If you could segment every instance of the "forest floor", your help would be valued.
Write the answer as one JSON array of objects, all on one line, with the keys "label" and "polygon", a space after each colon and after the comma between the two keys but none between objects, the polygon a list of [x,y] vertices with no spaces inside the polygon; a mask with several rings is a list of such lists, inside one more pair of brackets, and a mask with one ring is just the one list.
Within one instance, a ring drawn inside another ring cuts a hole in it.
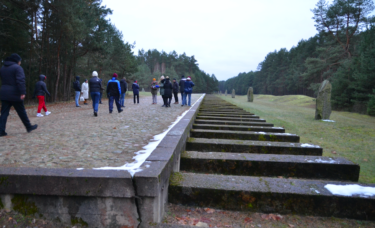
[{"label": "forest floor", "polygon": [[[152,140],[154,136],[166,130],[176,119],[180,115],[190,107],[172,104],[170,108],[163,108],[160,95],[158,98],[158,105],[152,105],[151,93],[141,93],[140,104],[134,104],[132,95],[126,98],[124,112],[118,113],[115,106],[112,114],[109,113],[108,100],[103,100],[103,104],[99,105],[98,117],[94,117],[91,100],[87,106],[80,102],[81,107],[75,107],[74,101],[51,104],[47,104],[47,108],[53,114],[42,117],[36,117],[36,105],[27,107],[31,124],[38,124],[38,129],[28,134],[15,111],[11,110],[6,129],[8,136],[0,138],[0,166],[5,167],[30,167],[53,168],[97,168],[109,166],[118,167],[133,161],[134,153],[140,150]],[[191,97],[194,103],[202,94],[196,94]]]},{"label": "forest floor", "polygon": [[375,117],[354,113],[338,111],[332,111],[330,119],[336,122],[327,122],[314,120],[315,112],[315,99],[310,97],[299,95],[278,96],[264,95],[258,95],[254,96],[254,102],[247,102],[247,96],[237,96],[233,99],[230,95],[220,97],[248,111],[250,111],[276,126],[285,128],[286,132],[299,135],[302,143],[309,143],[321,146],[323,149],[323,156],[332,157],[344,157],[361,166],[359,183],[375,183],[375,155],[374,151],[375,145]]}]

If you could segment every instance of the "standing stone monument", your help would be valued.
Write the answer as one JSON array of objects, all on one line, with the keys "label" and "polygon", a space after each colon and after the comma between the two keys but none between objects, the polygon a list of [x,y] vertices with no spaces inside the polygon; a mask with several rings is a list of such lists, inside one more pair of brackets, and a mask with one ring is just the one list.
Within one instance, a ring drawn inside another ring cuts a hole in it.
[{"label": "standing stone monument", "polygon": [[145,92],[144,86],[142,89],[142,92]]},{"label": "standing stone monument", "polygon": [[253,98],[254,100],[253,95],[253,88],[251,87],[249,87],[247,95],[248,102],[253,102]]},{"label": "standing stone monument", "polygon": [[331,93],[332,87],[329,81],[328,80],[324,80],[320,86],[318,94],[316,101],[316,108],[315,119],[317,120],[324,119],[328,119],[330,118],[331,110]]},{"label": "standing stone monument", "polygon": [[225,96],[227,96],[227,90],[225,90]]},{"label": "standing stone monument", "polygon": [[232,98],[235,98],[235,90],[233,88],[232,93]]}]

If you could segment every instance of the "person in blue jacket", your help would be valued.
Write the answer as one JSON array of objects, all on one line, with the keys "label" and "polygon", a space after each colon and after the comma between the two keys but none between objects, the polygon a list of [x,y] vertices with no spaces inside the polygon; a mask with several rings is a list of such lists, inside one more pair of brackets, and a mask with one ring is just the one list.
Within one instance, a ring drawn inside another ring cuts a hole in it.
[{"label": "person in blue jacket", "polygon": [[136,79],[132,85],[133,94],[134,100],[134,104],[136,104],[136,96],[137,98],[137,104],[139,104],[139,84],[138,86]]},{"label": "person in blue jacket", "polygon": [[[184,97],[185,103],[186,105],[186,101],[188,106],[191,106],[191,96],[193,89],[193,87],[196,85],[191,81],[191,77],[189,76],[188,76],[184,84]],[[188,97],[188,102],[187,102],[186,97]]]},{"label": "person in blue jacket", "polygon": [[114,72],[112,79],[108,81],[107,87],[106,91],[109,99],[109,113],[112,113],[113,109],[113,101],[115,101],[117,109],[118,109],[118,113],[120,113],[124,110],[120,108],[122,107],[121,106],[119,100],[120,100],[121,90],[120,82],[117,79],[118,75],[115,73]]},{"label": "person in blue jacket", "polygon": [[3,63],[4,64],[0,71],[1,86],[0,91],[1,108],[0,125],[0,137],[7,135],[6,130],[7,117],[12,106],[14,107],[18,115],[26,128],[27,132],[30,132],[37,129],[38,125],[31,125],[24,106],[24,101],[26,94],[26,80],[23,69],[20,65],[21,65],[21,57],[17,54],[12,54],[11,56],[6,58]]}]

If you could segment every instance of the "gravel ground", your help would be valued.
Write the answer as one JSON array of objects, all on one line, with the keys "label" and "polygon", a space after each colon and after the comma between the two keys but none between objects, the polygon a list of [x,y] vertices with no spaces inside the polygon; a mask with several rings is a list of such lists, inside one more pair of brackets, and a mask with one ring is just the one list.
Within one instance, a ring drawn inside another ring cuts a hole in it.
[{"label": "gravel ground", "polygon": [[[110,166],[114,167],[121,166],[133,160],[134,153],[140,150],[152,140],[154,135],[162,133],[181,114],[190,107],[175,104],[171,104],[171,108],[161,108],[161,96],[158,96],[158,105],[152,105],[151,96],[140,96],[140,104],[134,104],[131,96],[126,98],[124,112],[118,113],[116,109],[109,115],[107,100],[103,100],[103,104],[99,105],[98,117],[93,117],[92,103],[85,105],[81,104],[81,108],[76,108],[74,102],[47,104],[48,111],[52,112],[50,116],[36,117],[36,106],[26,107],[32,124],[38,124],[38,129],[28,134],[14,110],[11,110],[10,118],[8,118],[7,129],[8,136],[0,138],[0,164],[4,167],[31,167],[54,168],[97,168],[105,166]],[[193,103],[202,95],[194,94],[192,98]]]}]

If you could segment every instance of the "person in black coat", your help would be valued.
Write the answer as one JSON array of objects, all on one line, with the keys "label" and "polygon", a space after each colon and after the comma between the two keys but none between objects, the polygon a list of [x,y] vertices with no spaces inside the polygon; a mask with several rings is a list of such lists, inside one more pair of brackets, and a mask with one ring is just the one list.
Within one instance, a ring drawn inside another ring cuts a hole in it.
[{"label": "person in black coat", "polygon": [[103,91],[102,84],[102,80],[98,78],[98,73],[95,71],[92,72],[92,77],[89,81],[89,89],[91,97],[93,102],[92,102],[94,114],[95,117],[97,117],[98,113],[98,109],[101,93]]},{"label": "person in black coat", "polygon": [[76,80],[73,84],[73,87],[75,91],[75,99],[76,107],[80,107],[79,102],[79,98],[81,94],[81,87],[80,80],[80,76],[76,76]]},{"label": "person in black coat", "polygon": [[127,91],[127,84],[125,76],[124,78],[120,80],[121,91],[121,95],[120,100],[121,107],[125,107],[124,105],[125,99],[125,95]]},{"label": "person in black coat", "polygon": [[182,103],[181,107],[182,106],[186,105],[186,100],[184,100],[184,93],[185,83],[186,79],[184,75],[183,74],[179,83],[180,90]]},{"label": "person in black coat", "polygon": [[6,131],[6,124],[10,109],[13,106],[21,120],[26,128],[27,132],[37,129],[37,125],[31,125],[24,106],[24,99],[26,95],[26,82],[24,72],[21,66],[21,57],[17,54],[13,54],[4,60],[4,64],[0,71],[0,77],[2,84],[0,90],[0,99],[2,103],[1,107],[0,126],[0,137],[7,135]]},{"label": "person in black coat", "polygon": [[42,113],[41,115],[41,110],[43,109],[45,113],[46,116],[50,115],[52,113],[48,111],[45,105],[45,95],[46,93],[49,97],[51,96],[47,89],[46,84],[44,81],[46,80],[46,76],[44,75],[40,75],[39,77],[39,81],[35,84],[35,88],[33,98],[37,98],[39,102],[37,113],[37,117],[43,117]]},{"label": "person in black coat", "polygon": [[139,87],[140,89],[139,84],[138,86],[136,79],[132,85],[133,95],[134,104],[136,104],[136,97],[137,99],[137,104],[139,104]]},{"label": "person in black coat", "polygon": [[173,93],[175,101],[174,105],[175,104],[178,104],[179,103],[178,100],[179,84],[176,82],[176,78],[174,78],[173,81]]},{"label": "person in black coat", "polygon": [[163,96],[165,107],[170,107],[170,105],[172,97],[172,93],[173,87],[171,82],[170,81],[169,76],[166,76],[166,78],[164,84],[164,98]]}]

